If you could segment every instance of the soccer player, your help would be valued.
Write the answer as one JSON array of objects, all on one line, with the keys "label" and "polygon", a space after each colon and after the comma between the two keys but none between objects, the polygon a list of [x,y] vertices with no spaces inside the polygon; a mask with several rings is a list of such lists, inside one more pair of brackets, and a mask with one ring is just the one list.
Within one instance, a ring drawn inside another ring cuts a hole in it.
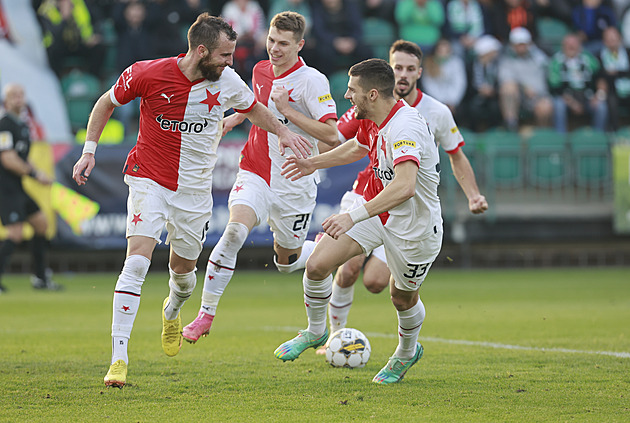
[{"label": "soccer player", "polygon": [[[417,81],[422,73],[422,50],[414,43],[399,39],[390,46],[389,61],[393,69],[396,80],[394,91],[395,98],[404,100],[419,111],[426,119],[437,143],[447,152],[455,176],[467,198],[470,212],[474,214],[482,213],[489,207],[485,197],[480,193],[473,170],[462,148],[464,141],[447,106],[417,88]],[[368,258],[363,255],[355,257],[344,263],[335,275],[332,297],[329,304],[328,316],[331,333],[345,327],[353,299],[354,285],[363,267],[363,283],[371,293],[380,293],[389,283],[390,273],[385,257],[385,253],[382,246],[374,250]],[[367,179],[372,171],[369,165],[365,170],[359,173],[351,191],[347,192],[341,200],[341,210],[346,211],[356,198],[362,195]],[[337,124],[341,142],[355,137],[359,124],[354,115],[354,108],[350,108],[339,120]],[[320,354],[325,354],[325,346],[316,351]]]},{"label": "soccer player", "polygon": [[[220,299],[234,272],[237,256],[252,228],[264,222],[268,223],[274,235],[274,262],[280,272],[287,273],[303,268],[311,251],[302,248],[309,228],[310,218],[315,206],[318,178],[316,173],[297,181],[290,181],[280,175],[283,158],[274,147],[276,137],[261,127],[253,126],[242,152],[239,171],[229,198],[230,218],[222,236],[210,255],[206,271],[200,311],[196,319],[184,328],[183,337],[193,343],[209,332]],[[269,58],[254,65],[252,82],[257,101],[268,105],[276,119],[312,142],[312,155],[318,155],[318,139],[333,146],[338,143],[336,124],[336,109],[326,77],[318,71],[306,65],[298,55],[304,45],[305,20],[303,16],[294,12],[282,12],[272,17],[266,45]],[[226,118],[225,126],[228,131],[245,118],[239,113]]]},{"label": "soccer player", "polygon": [[175,57],[137,62],[126,69],[111,89],[100,97],[93,109],[88,123],[85,147],[73,170],[73,178],[80,186],[86,183],[95,164],[94,154],[99,137],[114,108],[141,97],[138,141],[128,155],[123,171],[129,190],[127,224],[127,256],[114,291],[112,331],[113,344],[111,366],[104,380],[107,386],[123,387],[126,381],[128,360],[127,346],[140,301],[141,288],[150,265],[152,254],[165,225],[168,232],[166,242],[170,244],[169,271],[169,296],[164,300],[162,314],[162,348],[169,357],[179,353],[182,341],[180,309],[191,294],[196,284],[195,266],[203,244],[212,210],[212,171],[217,159],[217,148],[221,135],[224,112],[231,107],[241,111],[254,123],[277,135],[280,152],[287,147],[300,156],[309,154],[311,143],[282,125],[263,104],[256,101],[253,93],[230,66],[233,60],[237,34],[223,19],[202,13],[188,30],[188,52]]},{"label": "soccer player", "polygon": [[[33,267],[32,286],[36,289],[59,290],[61,286],[52,281],[47,273],[47,252],[48,248],[46,236],[47,224],[47,218],[35,202],[24,190],[22,182],[25,176],[30,176],[40,184],[49,185],[53,182],[45,173],[35,168],[27,159],[31,144],[29,127],[21,116],[26,106],[24,88],[20,84],[10,83],[3,88],[4,112],[0,117],[0,218],[7,231],[7,238],[0,248],[0,278],[16,246],[23,241],[23,223],[28,222],[34,228],[34,234],[31,241],[32,245]],[[6,288],[0,283],[0,294],[6,292]]]},{"label": "soccer player", "polygon": [[332,293],[332,271],[352,257],[369,252],[381,245],[385,245],[385,253],[390,270],[390,295],[398,314],[399,342],[395,352],[385,367],[374,378],[372,382],[386,384],[400,381],[411,366],[423,356],[423,346],[416,341],[425,315],[424,306],[418,295],[418,291],[441,247],[443,233],[440,203],[437,193],[440,176],[439,152],[426,121],[418,111],[401,100],[396,100],[393,93],[395,81],[393,68],[385,61],[380,59],[370,59],[352,66],[349,71],[350,78],[345,96],[356,106],[355,117],[360,120],[356,140],[345,143],[334,150],[316,157],[305,159],[288,157],[282,174],[296,180],[321,168],[346,164],[357,160],[369,154],[372,171],[362,198],[358,198],[350,211],[329,217],[322,223],[326,234],[316,246],[307,263],[303,281],[308,328],[275,349],[275,356],[283,361],[294,360],[307,348],[317,348],[325,343],[330,333],[326,325],[326,309]]}]

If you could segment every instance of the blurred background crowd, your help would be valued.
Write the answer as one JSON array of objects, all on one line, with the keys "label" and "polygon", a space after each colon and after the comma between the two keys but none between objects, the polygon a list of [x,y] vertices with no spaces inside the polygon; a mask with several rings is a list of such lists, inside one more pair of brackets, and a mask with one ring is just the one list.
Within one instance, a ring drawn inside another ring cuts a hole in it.
[{"label": "blurred background crowd", "polygon": [[[49,64],[66,89],[70,89],[79,72],[84,80],[95,79],[89,86],[103,92],[127,66],[138,60],[176,55],[186,51],[186,29],[199,13],[204,11],[223,16],[239,33],[234,67],[245,80],[250,80],[253,64],[266,57],[265,40],[268,22],[276,12],[292,9],[304,15],[308,23],[307,42],[302,54],[305,60],[328,76],[336,99],[341,103],[340,112],[348,105],[343,99],[347,67],[369,56],[387,58],[389,44],[399,38],[417,42],[425,54],[420,88],[449,106],[460,125],[477,132],[498,126],[516,132],[524,125],[552,127],[561,133],[586,124],[599,131],[613,131],[630,122],[630,62],[627,49],[630,44],[630,0],[260,0],[32,0],[32,7],[36,11]],[[118,110],[118,117],[132,140],[137,104]],[[74,132],[85,125],[85,106],[80,103],[69,112]],[[0,36],[10,36],[9,32],[0,30]]]}]

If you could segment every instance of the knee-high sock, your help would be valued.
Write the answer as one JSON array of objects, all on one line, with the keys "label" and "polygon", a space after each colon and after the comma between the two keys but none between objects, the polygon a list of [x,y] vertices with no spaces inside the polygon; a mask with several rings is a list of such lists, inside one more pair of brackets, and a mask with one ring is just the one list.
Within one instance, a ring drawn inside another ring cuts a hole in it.
[{"label": "knee-high sock", "polygon": [[411,358],[415,353],[416,345],[418,337],[425,315],[425,308],[421,300],[419,298],[417,304],[405,311],[398,311],[399,337],[399,343],[394,355],[395,356],[401,358]]},{"label": "knee-high sock", "polygon": [[126,258],[123,268],[116,284],[113,301],[112,334],[112,363],[122,358],[128,364],[127,347],[128,343],[140,302],[141,288],[149,268],[150,264],[150,260],[143,256],[137,255],[133,255]]},{"label": "knee-high sock", "polygon": [[46,281],[47,256],[47,240],[44,236],[38,235],[34,235],[31,241],[32,252],[33,262],[33,274],[40,279]]},{"label": "knee-high sock", "polygon": [[242,247],[249,233],[247,226],[237,222],[232,222],[227,225],[221,238],[211,253],[206,270],[202,295],[201,307],[201,311],[214,316],[220,299],[234,272],[238,252]]},{"label": "knee-high sock", "polygon": [[348,315],[353,301],[354,285],[346,288],[343,288],[333,282],[331,299],[328,308],[328,314],[331,333],[333,333],[338,330],[346,327]]},{"label": "knee-high sock", "polygon": [[308,331],[316,335],[320,335],[325,332],[326,324],[326,311],[332,292],[332,284],[333,278],[331,274],[323,280],[319,281],[308,279],[305,272],[303,279],[304,299],[308,321]]},{"label": "knee-high sock", "polygon": [[170,289],[169,294],[169,300],[164,311],[165,317],[168,320],[172,320],[177,317],[181,308],[185,302],[191,295],[196,285],[196,269],[190,272],[183,274],[174,273],[169,267],[169,272],[170,276],[169,281],[169,285]]}]

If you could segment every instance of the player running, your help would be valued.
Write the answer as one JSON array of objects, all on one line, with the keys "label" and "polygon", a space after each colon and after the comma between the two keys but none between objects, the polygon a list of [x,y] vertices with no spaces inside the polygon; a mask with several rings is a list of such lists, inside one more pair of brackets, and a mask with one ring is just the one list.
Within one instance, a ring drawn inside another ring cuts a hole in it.
[{"label": "player running", "polygon": [[393,96],[395,77],[391,66],[382,59],[370,59],[350,67],[348,89],[345,95],[356,106],[355,117],[360,120],[356,140],[347,142],[333,151],[307,159],[288,157],[283,174],[293,180],[310,174],[318,169],[346,164],[357,160],[369,154],[372,171],[364,192],[363,198],[359,198],[349,212],[331,216],[323,222],[323,228],[328,235],[320,240],[308,261],[303,279],[304,297],[308,319],[308,328],[275,349],[275,356],[283,361],[294,360],[307,348],[317,348],[325,343],[330,333],[326,325],[326,309],[332,293],[332,271],[354,256],[369,252],[381,245],[385,245],[385,254],[391,270],[390,287],[391,298],[398,314],[399,343],[394,354],[372,381],[376,383],[386,384],[400,381],[408,370],[423,356],[423,346],[416,341],[425,316],[424,306],[418,295],[418,291],[441,248],[443,230],[440,204],[437,192],[440,177],[439,154],[433,137],[425,120],[417,110]]},{"label": "player running", "polygon": [[[277,138],[261,127],[253,126],[242,152],[239,171],[228,201],[230,218],[222,236],[210,255],[206,271],[200,310],[196,319],[184,328],[182,337],[193,343],[209,333],[219,301],[234,272],[238,253],[253,227],[267,221],[274,235],[274,262],[280,272],[287,273],[304,268],[306,260],[315,244],[310,242],[311,249],[302,248],[309,229],[311,215],[314,209],[319,179],[316,172],[297,181],[290,181],[280,175],[282,165],[285,160],[274,147]],[[302,135],[312,143],[312,155],[318,155],[318,139],[332,146],[338,143],[336,124],[336,109],[326,77],[318,71],[306,65],[298,55],[305,42],[303,38],[306,25],[303,15],[293,12],[282,12],[272,18],[267,39],[268,60],[261,61],[254,67],[252,83],[257,100],[268,106],[278,120],[297,133]],[[225,131],[229,130],[244,120],[243,114],[237,113],[225,119]]]},{"label": "player running", "polygon": [[[396,80],[394,91],[395,98],[404,100],[419,111],[426,119],[437,143],[447,152],[455,176],[467,198],[470,212],[477,214],[482,213],[489,207],[485,198],[479,191],[473,170],[462,148],[464,140],[456,125],[451,112],[447,106],[417,88],[417,81],[422,73],[421,63],[423,54],[420,48],[414,43],[399,39],[390,46],[389,62],[393,69]],[[343,264],[335,275],[331,300],[329,304],[328,316],[331,333],[345,327],[353,300],[354,285],[363,267],[363,283],[371,293],[380,293],[389,283],[390,273],[387,263],[383,246],[374,249],[367,259],[364,255],[356,256]],[[362,195],[368,178],[372,171],[369,165],[365,170],[359,173],[351,191],[347,192],[343,197],[340,205],[341,211],[347,211],[356,199]],[[342,142],[355,137],[360,123],[354,116],[354,108],[350,108],[337,122],[339,137]],[[317,350],[317,354],[325,354],[325,346]]]},{"label": "player running", "polygon": [[128,359],[127,346],[140,302],[141,288],[149,268],[153,251],[165,226],[168,233],[166,240],[170,245],[169,272],[169,296],[164,300],[162,312],[162,348],[169,357],[179,352],[182,343],[180,309],[192,293],[196,283],[195,266],[202,248],[212,211],[212,172],[217,159],[217,148],[221,135],[224,112],[232,107],[245,115],[255,124],[278,135],[279,150],[283,153],[287,147],[300,156],[310,154],[311,143],[278,122],[267,108],[255,100],[253,93],[231,67],[237,34],[223,19],[202,13],[188,31],[188,52],[175,57],[137,62],[125,70],[111,89],[100,97],[90,115],[83,154],[74,166],[73,177],[79,186],[86,183],[95,165],[94,155],[99,137],[114,108],[141,96],[138,142],[128,155],[123,171],[129,190],[127,224],[127,256],[115,288],[113,302],[111,367],[104,379],[106,386],[123,387],[126,382]]}]

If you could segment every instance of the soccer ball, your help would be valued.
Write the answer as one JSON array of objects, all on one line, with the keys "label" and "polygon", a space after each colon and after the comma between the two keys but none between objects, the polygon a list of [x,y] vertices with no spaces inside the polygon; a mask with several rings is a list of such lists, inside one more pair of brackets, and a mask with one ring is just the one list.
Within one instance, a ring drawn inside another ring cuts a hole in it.
[{"label": "soccer ball", "polygon": [[362,367],[368,362],[371,351],[371,347],[369,341],[365,335],[357,329],[349,328],[343,328],[333,333],[328,340],[326,344],[326,361],[334,367],[342,367],[353,368]]}]

